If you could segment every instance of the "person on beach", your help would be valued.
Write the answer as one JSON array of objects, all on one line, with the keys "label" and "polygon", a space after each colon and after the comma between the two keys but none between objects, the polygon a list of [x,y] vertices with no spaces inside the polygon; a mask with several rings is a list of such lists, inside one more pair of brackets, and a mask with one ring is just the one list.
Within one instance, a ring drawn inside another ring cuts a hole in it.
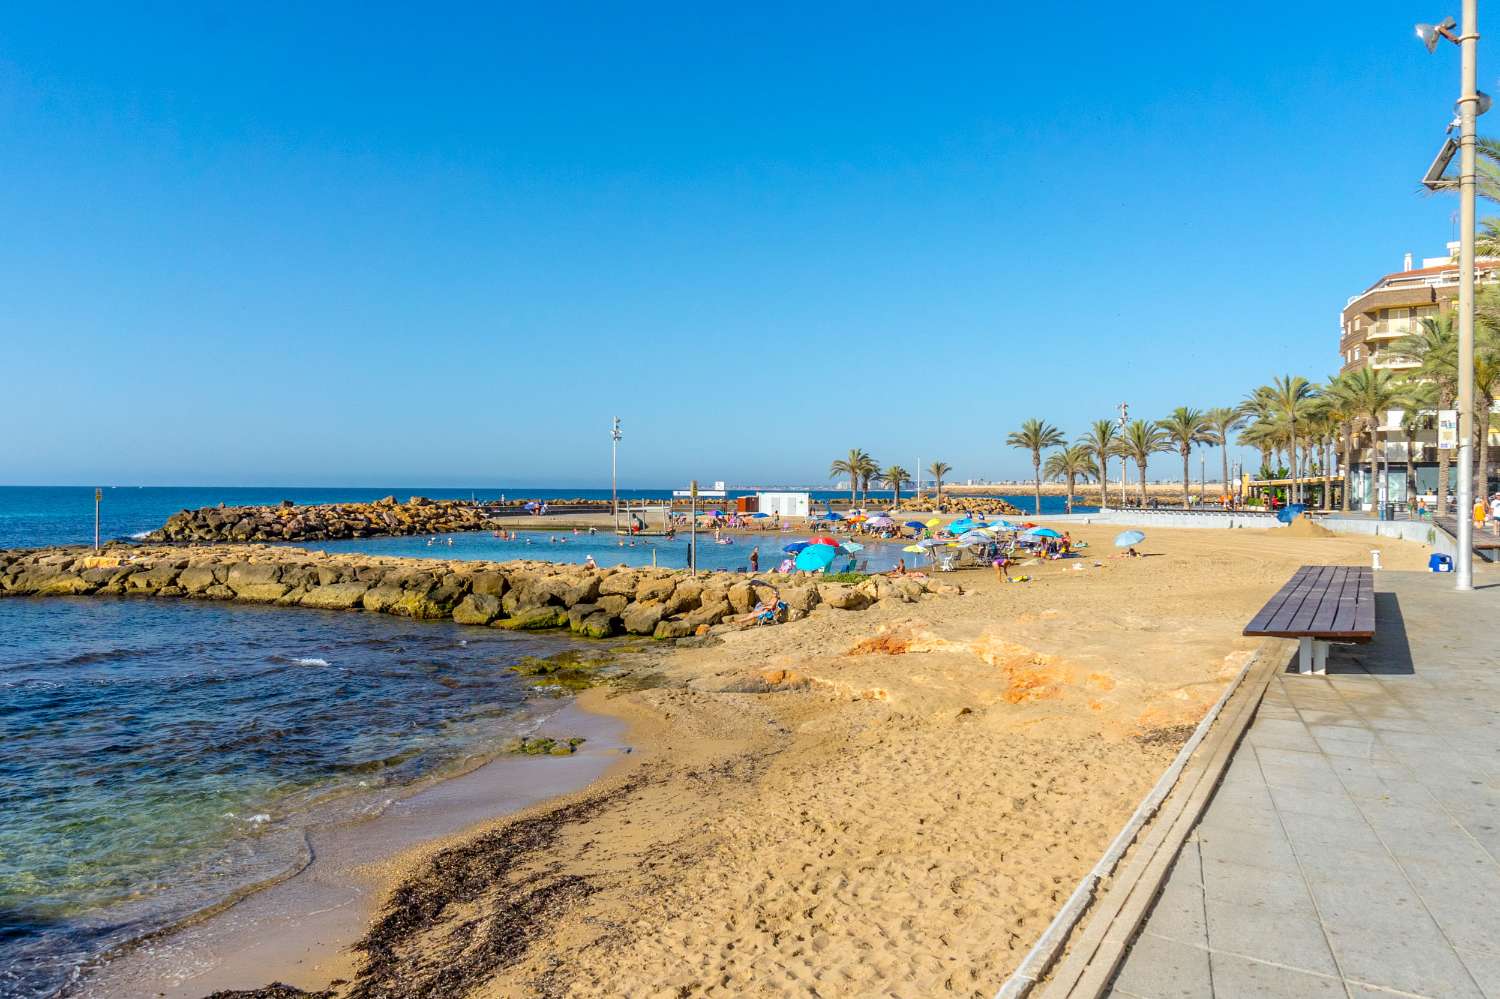
[{"label": "person on beach", "polygon": [[1009,582],[1008,570],[1009,564],[1009,559],[1002,555],[995,558],[992,563],[997,580],[1001,582]]},{"label": "person on beach", "polygon": [[749,554],[748,560],[749,564],[749,572],[754,573],[759,572],[759,549],[756,545]]},{"label": "person on beach", "polygon": [[597,564],[592,554],[588,554],[583,564],[585,568],[592,569],[597,569]]}]

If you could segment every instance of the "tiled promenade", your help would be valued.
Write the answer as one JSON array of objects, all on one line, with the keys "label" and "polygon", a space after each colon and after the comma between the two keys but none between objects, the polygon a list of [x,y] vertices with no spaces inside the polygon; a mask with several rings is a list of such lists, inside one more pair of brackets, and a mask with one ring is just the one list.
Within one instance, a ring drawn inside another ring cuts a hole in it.
[{"label": "tiled promenade", "polygon": [[1114,983],[1112,995],[1140,999],[1175,997],[1500,997],[1500,594],[1495,575],[1476,573],[1477,592],[1455,595],[1448,575],[1377,573],[1378,638],[1367,647],[1333,647],[1326,677],[1280,674],[1273,678],[1259,712],[1198,828],[1192,834]]}]

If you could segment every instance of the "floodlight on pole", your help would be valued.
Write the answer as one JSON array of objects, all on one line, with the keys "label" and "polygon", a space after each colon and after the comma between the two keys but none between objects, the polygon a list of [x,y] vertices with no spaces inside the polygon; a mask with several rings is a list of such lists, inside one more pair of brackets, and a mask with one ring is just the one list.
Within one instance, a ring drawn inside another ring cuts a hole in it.
[{"label": "floodlight on pole", "polygon": [[[1475,228],[1477,173],[1476,152],[1476,118],[1489,104],[1477,88],[1477,0],[1462,0],[1462,33],[1454,35],[1455,21],[1451,16],[1436,25],[1418,24],[1415,32],[1430,53],[1435,52],[1440,37],[1459,45],[1461,57],[1461,89],[1458,103],[1459,131],[1460,248],[1458,310],[1458,464],[1456,533],[1455,590],[1472,591],[1473,531],[1474,406]],[[1436,161],[1429,171],[1429,179],[1436,180],[1431,171],[1440,166]],[[1487,431],[1479,446],[1487,446]],[[1451,146],[1444,145],[1449,158],[1452,154]]]},{"label": "floodlight on pole", "polygon": [[617,455],[618,445],[622,439],[621,422],[620,417],[614,417],[612,423],[611,433],[612,449],[612,509],[616,536],[620,531],[617,482]]}]

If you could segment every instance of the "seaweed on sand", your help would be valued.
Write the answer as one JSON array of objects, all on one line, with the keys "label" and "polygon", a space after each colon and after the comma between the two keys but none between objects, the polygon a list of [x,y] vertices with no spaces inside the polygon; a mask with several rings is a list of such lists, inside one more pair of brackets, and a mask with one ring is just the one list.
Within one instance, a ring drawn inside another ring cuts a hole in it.
[{"label": "seaweed on sand", "polygon": [[567,873],[544,859],[570,824],[588,821],[635,791],[642,782],[638,779],[559,806],[441,851],[394,893],[380,918],[356,947],[366,958],[347,996],[351,999],[436,999],[464,995],[508,966],[514,965],[565,911],[590,896],[597,888],[588,877]]}]

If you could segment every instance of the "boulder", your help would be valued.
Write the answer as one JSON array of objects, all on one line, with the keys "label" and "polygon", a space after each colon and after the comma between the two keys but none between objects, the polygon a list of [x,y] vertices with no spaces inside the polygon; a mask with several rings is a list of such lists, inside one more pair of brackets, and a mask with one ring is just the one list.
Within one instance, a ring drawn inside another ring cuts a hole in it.
[{"label": "boulder", "polygon": [[832,607],[843,610],[861,610],[871,603],[869,596],[856,588],[844,584],[832,583],[821,583],[816,586],[820,601]]},{"label": "boulder", "polygon": [[494,621],[492,626],[509,630],[537,630],[564,627],[568,625],[567,611],[563,608],[551,606],[524,608],[514,616]]},{"label": "boulder", "polygon": [[200,594],[219,581],[215,571],[212,567],[199,565],[186,568],[178,575],[177,584],[183,588],[188,594]]},{"label": "boulder", "polygon": [[671,595],[677,584],[674,578],[668,576],[663,578],[647,578],[640,582],[636,589],[635,598],[637,602],[659,601],[664,600]]},{"label": "boulder", "polygon": [[671,617],[696,609],[700,604],[704,588],[702,583],[692,579],[684,579],[676,583],[675,587],[664,600],[664,616]]},{"label": "boulder", "polygon": [[360,605],[363,597],[369,588],[368,584],[357,582],[344,582],[313,586],[300,596],[299,605],[306,607],[325,609],[352,609]]},{"label": "boulder", "polygon": [[55,572],[40,580],[31,592],[38,596],[79,595],[91,592],[97,587],[81,576],[66,572]]},{"label": "boulder", "polygon": [[675,620],[660,620],[654,630],[653,637],[658,640],[673,639],[687,637],[693,634],[695,628],[685,620],[679,619]]},{"label": "boulder", "polygon": [[492,596],[498,598],[504,594],[507,586],[507,580],[505,574],[497,571],[482,571],[472,574],[469,579],[471,591],[476,594]]},{"label": "boulder", "polygon": [[502,611],[500,598],[492,594],[474,592],[465,597],[453,610],[453,620],[458,623],[472,625],[488,625],[498,617]]},{"label": "boulder", "polygon": [[665,605],[659,602],[633,603],[626,607],[620,616],[624,629],[630,634],[653,634],[657,625],[664,617]]},{"label": "boulder", "polygon": [[732,609],[735,614],[744,614],[752,610],[755,604],[754,590],[748,582],[739,581],[730,586],[727,592],[727,599]]},{"label": "boulder", "polygon": [[577,633],[592,638],[607,638],[616,632],[616,618],[603,611],[597,611],[581,621],[577,626],[571,629]]},{"label": "boulder", "polygon": [[365,610],[380,613],[386,612],[407,594],[399,587],[382,583],[366,591],[361,598],[361,604]]},{"label": "boulder", "polygon": [[789,611],[805,614],[821,603],[817,587],[813,585],[787,586],[781,593],[781,599],[787,604]]},{"label": "boulder", "polygon": [[603,611],[617,617],[621,615],[630,602],[627,596],[620,594],[601,595],[597,601],[597,606]]},{"label": "boulder", "polygon": [[617,571],[601,578],[600,585],[600,595],[622,595],[628,599],[634,595],[639,584],[639,576],[633,571]]}]

